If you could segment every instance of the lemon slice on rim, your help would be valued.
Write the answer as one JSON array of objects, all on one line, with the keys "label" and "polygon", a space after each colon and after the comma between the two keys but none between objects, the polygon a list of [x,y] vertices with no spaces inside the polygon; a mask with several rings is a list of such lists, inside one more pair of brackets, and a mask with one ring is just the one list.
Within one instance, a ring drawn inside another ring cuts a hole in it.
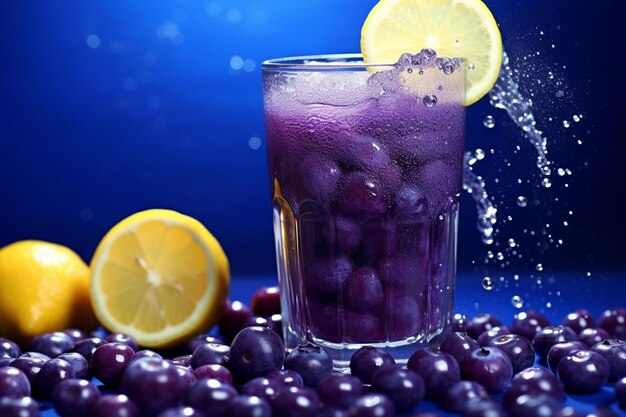
[{"label": "lemon slice on rim", "polygon": [[217,240],[200,222],[188,216],[169,210],[154,209],[137,213],[121,221],[108,232],[98,246],[91,263],[91,299],[96,316],[109,331],[125,333],[135,338],[140,345],[147,347],[171,347],[183,342],[193,335],[206,330],[218,321],[227,300],[230,276],[227,258]]},{"label": "lemon slice on rim", "polygon": [[473,104],[489,92],[498,78],[503,57],[501,35],[493,15],[481,0],[381,0],[370,12],[362,28],[361,35],[361,50],[366,63],[395,63],[404,52],[417,53],[426,48],[433,48],[439,56],[464,58],[468,67],[465,105]]}]

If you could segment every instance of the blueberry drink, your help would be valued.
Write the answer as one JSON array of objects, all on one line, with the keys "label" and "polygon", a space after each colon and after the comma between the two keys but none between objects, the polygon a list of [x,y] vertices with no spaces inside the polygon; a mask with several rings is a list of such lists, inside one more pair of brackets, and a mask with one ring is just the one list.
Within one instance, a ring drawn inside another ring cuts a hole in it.
[{"label": "blueberry drink", "polygon": [[446,328],[450,321],[454,288],[458,202],[462,179],[462,165],[465,122],[465,74],[460,59],[438,57],[434,50],[424,50],[416,55],[404,54],[396,64],[363,64],[359,55],[337,55],[270,60],[263,63],[266,134],[273,202],[274,226],[285,343],[288,351],[308,340],[321,345],[331,354],[336,368],[346,367],[353,352],[365,344],[389,351],[401,363],[406,361],[415,348]]}]

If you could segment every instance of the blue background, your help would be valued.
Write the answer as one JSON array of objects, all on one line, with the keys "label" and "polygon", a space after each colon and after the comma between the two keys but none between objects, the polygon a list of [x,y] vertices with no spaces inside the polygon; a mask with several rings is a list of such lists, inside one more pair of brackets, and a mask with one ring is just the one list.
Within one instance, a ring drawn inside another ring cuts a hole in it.
[{"label": "blue background", "polygon": [[[275,273],[269,186],[266,162],[260,65],[263,59],[295,55],[359,51],[359,30],[375,0],[258,1],[226,0],[98,1],[3,1],[0,12],[0,246],[19,239],[36,238],[70,245],[88,262],[101,237],[115,223],[138,210],[156,207],[171,208],[197,217],[219,238],[228,254],[235,275]],[[510,215],[515,222],[500,224],[499,244],[514,236],[526,257],[505,269],[507,277],[542,262],[546,271],[572,270],[582,272],[623,268],[626,228],[623,214],[624,174],[623,168],[626,91],[617,45],[624,39],[623,0],[572,1],[568,0],[486,1],[501,26],[505,47],[519,73],[523,92],[533,96],[538,124],[548,137],[551,160],[574,173],[564,179],[553,175],[554,185],[549,191],[538,187],[533,150],[503,111],[492,108],[486,99],[468,109],[467,149],[482,147],[489,155],[475,170],[485,178],[502,220]],[[463,195],[460,228],[459,269],[497,274],[501,265],[481,263],[487,250],[475,230],[476,215],[470,197]],[[531,203],[523,210],[515,205],[515,196],[526,195]],[[486,114],[496,117],[496,128],[488,129],[481,124]],[[548,222],[553,242],[538,238]],[[574,114],[583,114],[581,123],[571,121]],[[562,126],[566,118],[573,126],[567,130]],[[560,238],[565,242],[559,249],[554,242]],[[555,98],[560,89],[565,97]]]}]

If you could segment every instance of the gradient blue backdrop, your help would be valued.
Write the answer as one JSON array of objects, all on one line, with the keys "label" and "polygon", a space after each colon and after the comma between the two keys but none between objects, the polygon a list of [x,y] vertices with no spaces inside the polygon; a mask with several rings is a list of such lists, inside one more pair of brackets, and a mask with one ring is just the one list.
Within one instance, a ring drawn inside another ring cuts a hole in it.
[{"label": "gradient blue backdrop", "polygon": [[[376,0],[259,1],[225,0],[99,1],[2,1],[0,16],[0,246],[19,239],[38,238],[71,246],[88,262],[100,238],[113,224],[135,211],[156,207],[172,208],[199,218],[223,242],[235,274],[271,273],[275,270],[269,185],[267,177],[260,68],[262,60],[282,56],[359,51],[359,28]],[[527,266],[541,258],[551,266],[570,269],[619,268],[625,267],[623,206],[626,90],[617,45],[625,39],[623,0],[574,1],[570,0],[485,0],[501,25],[505,45],[518,69],[525,92],[534,93],[538,120],[548,135],[552,158],[574,172],[567,181],[557,178],[551,191],[514,185],[517,178],[534,179],[533,152],[503,112],[491,108],[486,99],[468,110],[467,148],[497,149],[475,168],[485,177],[502,215],[511,215],[518,223],[503,226],[502,237],[514,236],[528,249]],[[470,198],[463,196],[458,267],[473,270],[486,251],[475,232],[475,214]],[[565,242],[561,248],[535,248],[529,230],[540,232],[547,222]],[[536,203],[522,210],[513,203],[519,193]],[[583,121],[565,130],[561,121],[583,113]],[[481,122],[488,113],[496,116],[496,129],[486,129]],[[574,212],[566,227],[561,224],[569,209]],[[550,70],[563,85],[548,79]],[[554,98],[559,88],[564,91],[564,98]],[[510,152],[519,144],[519,153]]]}]

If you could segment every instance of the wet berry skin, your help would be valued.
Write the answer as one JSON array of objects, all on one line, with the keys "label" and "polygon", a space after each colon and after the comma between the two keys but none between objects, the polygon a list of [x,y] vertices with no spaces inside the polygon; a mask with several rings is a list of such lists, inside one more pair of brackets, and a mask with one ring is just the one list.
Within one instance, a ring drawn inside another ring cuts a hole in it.
[{"label": "wet berry skin", "polygon": [[550,348],[555,344],[567,341],[577,341],[578,339],[577,335],[571,328],[564,326],[547,326],[536,334],[532,341],[535,352],[543,361],[545,361]]},{"label": "wet berry skin", "polygon": [[211,343],[206,343],[198,346],[194,351],[191,357],[190,362],[191,367],[195,369],[196,368],[203,365],[216,364],[228,367],[230,360],[230,348],[228,345]]},{"label": "wet berry skin", "polygon": [[317,386],[316,390],[321,400],[327,405],[343,408],[347,408],[352,405],[355,401],[363,395],[365,391],[363,384],[360,379],[354,376],[346,374],[340,374],[336,373],[328,376],[321,381]]},{"label": "wet berry skin", "polygon": [[372,388],[377,392],[384,394],[392,400],[398,411],[406,411],[412,408],[418,404],[423,400],[425,393],[424,381],[420,375],[411,369],[406,369],[399,365],[394,365],[379,369],[374,375],[373,379]]},{"label": "wet berry skin", "polygon": [[550,325],[550,323],[547,318],[540,313],[533,310],[527,310],[529,311],[522,312],[515,315],[512,325],[510,327],[512,333],[520,335],[532,341],[535,335],[542,329]]},{"label": "wet berry skin", "polygon": [[369,346],[363,346],[356,351],[352,356],[350,362],[350,366],[351,374],[359,378],[363,383],[368,384],[372,383],[374,373],[381,367],[395,364],[394,358],[388,353],[380,349]]},{"label": "wet berry skin", "polygon": [[326,351],[320,347],[309,342],[304,344],[299,345],[286,356],[284,364],[285,369],[294,371],[301,375],[304,385],[311,387],[316,387],[321,380],[332,373],[333,369],[333,365],[332,360]]},{"label": "wet berry skin", "polygon": [[511,417],[553,417],[561,408],[560,402],[545,394],[533,395],[524,394],[516,398],[514,404],[509,410],[511,413]]},{"label": "wet berry skin", "polygon": [[615,381],[626,376],[626,342],[614,339],[605,339],[605,340],[594,345],[591,350],[598,353],[606,359],[609,365],[610,372],[609,375],[609,381]]},{"label": "wet berry skin", "polygon": [[45,333],[35,337],[31,342],[30,346],[30,350],[42,353],[52,358],[59,356],[62,353],[68,352],[72,349],[74,342],[70,336],[62,332],[53,332],[51,333]]},{"label": "wet berry skin", "polygon": [[72,352],[80,353],[90,364],[93,353],[100,346],[107,343],[105,340],[98,337],[92,337],[77,341],[72,348]]},{"label": "wet berry skin", "polygon": [[584,309],[579,309],[568,314],[561,323],[563,325],[572,328],[578,335],[582,330],[595,327],[596,323],[594,317],[588,310]]},{"label": "wet berry skin", "polygon": [[463,417],[508,417],[508,413],[498,402],[487,400],[483,401],[470,402],[463,412]]},{"label": "wet berry skin", "polygon": [[17,358],[21,352],[19,346],[14,342],[6,338],[0,337],[0,358]]},{"label": "wet berry skin", "polygon": [[425,387],[425,394],[427,398],[436,399],[440,398],[447,390],[452,385],[460,380],[460,368],[457,361],[450,354],[430,348],[426,348],[418,350],[412,354],[407,363],[407,367],[415,371],[422,377]]},{"label": "wet berry skin", "polygon": [[95,377],[104,384],[113,386],[118,385],[122,375],[134,353],[133,349],[126,344],[116,343],[107,343],[97,348],[92,355],[91,364],[91,369],[94,377]]},{"label": "wet berry skin", "polygon": [[241,388],[241,394],[260,397],[265,399],[269,401],[282,389],[286,386],[283,385],[275,380],[264,377],[256,377],[245,383]]},{"label": "wet berry skin", "polygon": [[192,354],[198,346],[202,344],[209,343],[222,344],[226,344],[226,342],[223,338],[207,334],[200,334],[195,336],[188,341],[186,346],[188,351]]},{"label": "wet berry skin", "polygon": [[314,415],[322,408],[322,404],[316,392],[312,389],[296,387],[283,387],[274,397],[271,402],[274,417],[310,417]]},{"label": "wet berry skin", "polygon": [[120,333],[113,333],[105,336],[105,341],[109,343],[119,343],[124,344],[132,348],[136,352],[140,350],[138,344],[134,338],[126,334]]},{"label": "wet berry skin", "polygon": [[502,402],[505,408],[510,408],[514,405],[517,398],[522,395],[536,396],[542,394],[544,394],[551,397],[560,403],[564,401],[565,397],[562,385],[554,374],[542,368],[533,367],[525,370],[514,376],[510,386],[505,393],[503,397]]},{"label": "wet berry skin", "polygon": [[459,364],[473,351],[479,348],[477,342],[464,333],[460,332],[456,332],[448,335],[442,342],[440,347],[441,351],[448,353],[454,357]]},{"label": "wet berry skin", "polygon": [[231,373],[228,369],[221,365],[215,364],[208,364],[206,365],[202,365],[198,367],[193,370],[193,374],[197,380],[204,379],[202,378],[216,379],[224,383],[229,384],[233,384],[233,378]]},{"label": "wet berry skin", "polygon": [[535,353],[532,344],[529,340],[522,336],[514,334],[509,334],[496,337],[490,340],[487,344],[487,346],[495,347],[503,351],[510,358],[513,369],[513,375],[527,368],[532,367],[535,361]]},{"label": "wet berry skin", "polygon": [[72,366],[74,370],[75,377],[80,379],[91,380],[91,372],[88,361],[81,355],[75,352],[68,352],[62,354],[58,356],[59,359],[63,359],[69,362]]},{"label": "wet berry skin", "polygon": [[479,336],[476,340],[480,347],[487,346],[489,341],[494,338],[502,335],[511,334],[510,329],[506,326],[495,326],[488,330],[486,330],[482,333]]},{"label": "wet berry skin", "polygon": [[64,380],[75,378],[74,369],[70,363],[62,359],[54,358],[44,363],[37,377],[37,391],[43,399],[50,400],[57,385]]},{"label": "wet berry skin", "polygon": [[276,369],[268,372],[267,377],[269,379],[277,382],[285,386],[293,386],[300,387],[304,386],[304,382],[301,375],[294,371],[286,369]]},{"label": "wet berry skin", "polygon": [[578,350],[587,350],[587,346],[583,342],[577,341],[569,341],[555,344],[550,349],[548,353],[547,359],[548,367],[555,375],[557,371],[558,364],[563,358],[572,353]]},{"label": "wet berry skin", "polygon": [[484,347],[476,350],[466,357],[461,364],[461,374],[464,379],[478,382],[491,394],[496,394],[502,392],[505,386],[510,383],[513,375],[513,368],[510,359],[504,352],[497,348],[493,347]]},{"label": "wet berry skin", "polygon": [[100,391],[93,383],[80,379],[69,379],[61,382],[55,389],[53,395],[53,404],[56,411],[61,417],[90,417],[93,409],[100,396]]},{"label": "wet berry skin", "polygon": [[487,313],[483,313],[476,316],[469,321],[467,327],[467,332],[468,336],[475,340],[479,337],[481,333],[494,327],[502,325],[501,321],[494,316]]},{"label": "wet berry skin", "polygon": [[0,415],[4,417],[40,417],[41,414],[38,403],[30,397],[0,397]]},{"label": "wet berry skin", "polygon": [[557,370],[557,375],[560,381],[565,387],[566,390],[574,392],[594,392],[600,389],[609,380],[609,364],[603,356],[596,352],[590,351],[576,351],[562,359],[559,363]]},{"label": "wet berry skin", "polygon": [[598,321],[598,326],[604,329],[616,339],[626,339],[626,309],[622,308],[613,308],[603,312],[601,316]]},{"label": "wet berry skin", "polygon": [[253,313],[258,316],[270,316],[274,314],[281,314],[280,295],[279,287],[273,286],[271,287],[264,287],[255,291],[251,298],[251,302],[250,303]]},{"label": "wet berry skin", "polygon": [[30,357],[22,355],[14,360],[9,365],[21,370],[25,374],[29,381],[31,388],[36,387],[36,377],[46,360],[41,358],[35,357]]},{"label": "wet berry skin", "polygon": [[254,396],[238,395],[233,401],[225,414],[229,417],[272,417],[272,410],[269,402],[262,398]]},{"label": "wet berry skin", "polygon": [[444,395],[440,403],[441,407],[446,409],[446,410],[459,413],[466,409],[470,403],[486,400],[490,398],[489,394],[485,388],[480,384],[474,381],[458,381],[449,388]]},{"label": "wet berry skin", "polygon": [[137,405],[125,395],[120,395],[108,394],[100,397],[92,410],[91,417],[139,417],[140,414]]},{"label": "wet berry skin", "polygon": [[208,416],[222,416],[237,396],[237,392],[235,388],[229,384],[225,384],[213,379],[202,379],[187,389],[184,399],[185,404],[190,406],[202,412]]},{"label": "wet berry skin", "polygon": [[138,406],[142,413],[148,416],[155,416],[160,412],[168,408],[178,405],[187,387],[183,380],[177,371],[175,366],[162,359],[151,357],[145,357],[137,360],[129,364],[125,370],[120,383],[122,393],[128,396]]},{"label": "wet berry skin", "polygon": [[285,358],[283,341],[275,332],[266,327],[257,326],[253,326],[242,329],[234,338],[230,350],[231,368],[239,379],[246,381],[255,377],[264,375],[274,369],[280,369],[283,365]]},{"label": "wet berry skin", "polygon": [[31,391],[31,385],[27,376],[20,369],[10,366],[3,367],[0,367],[0,397],[10,396],[15,397],[26,397],[30,395]]},{"label": "wet berry skin", "polygon": [[626,409],[626,378],[621,379],[615,383],[614,388],[615,396],[617,400],[620,407],[624,409]]},{"label": "wet berry skin", "polygon": [[597,343],[601,342],[606,339],[610,339],[611,337],[609,333],[605,330],[601,328],[587,328],[578,333],[579,342],[580,341],[584,343],[590,348]]},{"label": "wet berry skin", "polygon": [[243,329],[243,325],[246,320],[253,315],[252,310],[245,304],[239,301],[233,301],[232,303],[228,303],[220,320],[219,323],[220,334],[224,336],[228,340],[232,340],[239,331]]},{"label": "wet berry skin", "polygon": [[157,417],[204,417],[205,415],[199,411],[191,407],[179,406],[167,409],[163,412],[159,413]]},{"label": "wet berry skin", "polygon": [[392,417],[396,415],[396,409],[393,402],[386,395],[372,393],[371,394],[367,394],[361,397],[350,407],[349,416],[352,417]]}]

